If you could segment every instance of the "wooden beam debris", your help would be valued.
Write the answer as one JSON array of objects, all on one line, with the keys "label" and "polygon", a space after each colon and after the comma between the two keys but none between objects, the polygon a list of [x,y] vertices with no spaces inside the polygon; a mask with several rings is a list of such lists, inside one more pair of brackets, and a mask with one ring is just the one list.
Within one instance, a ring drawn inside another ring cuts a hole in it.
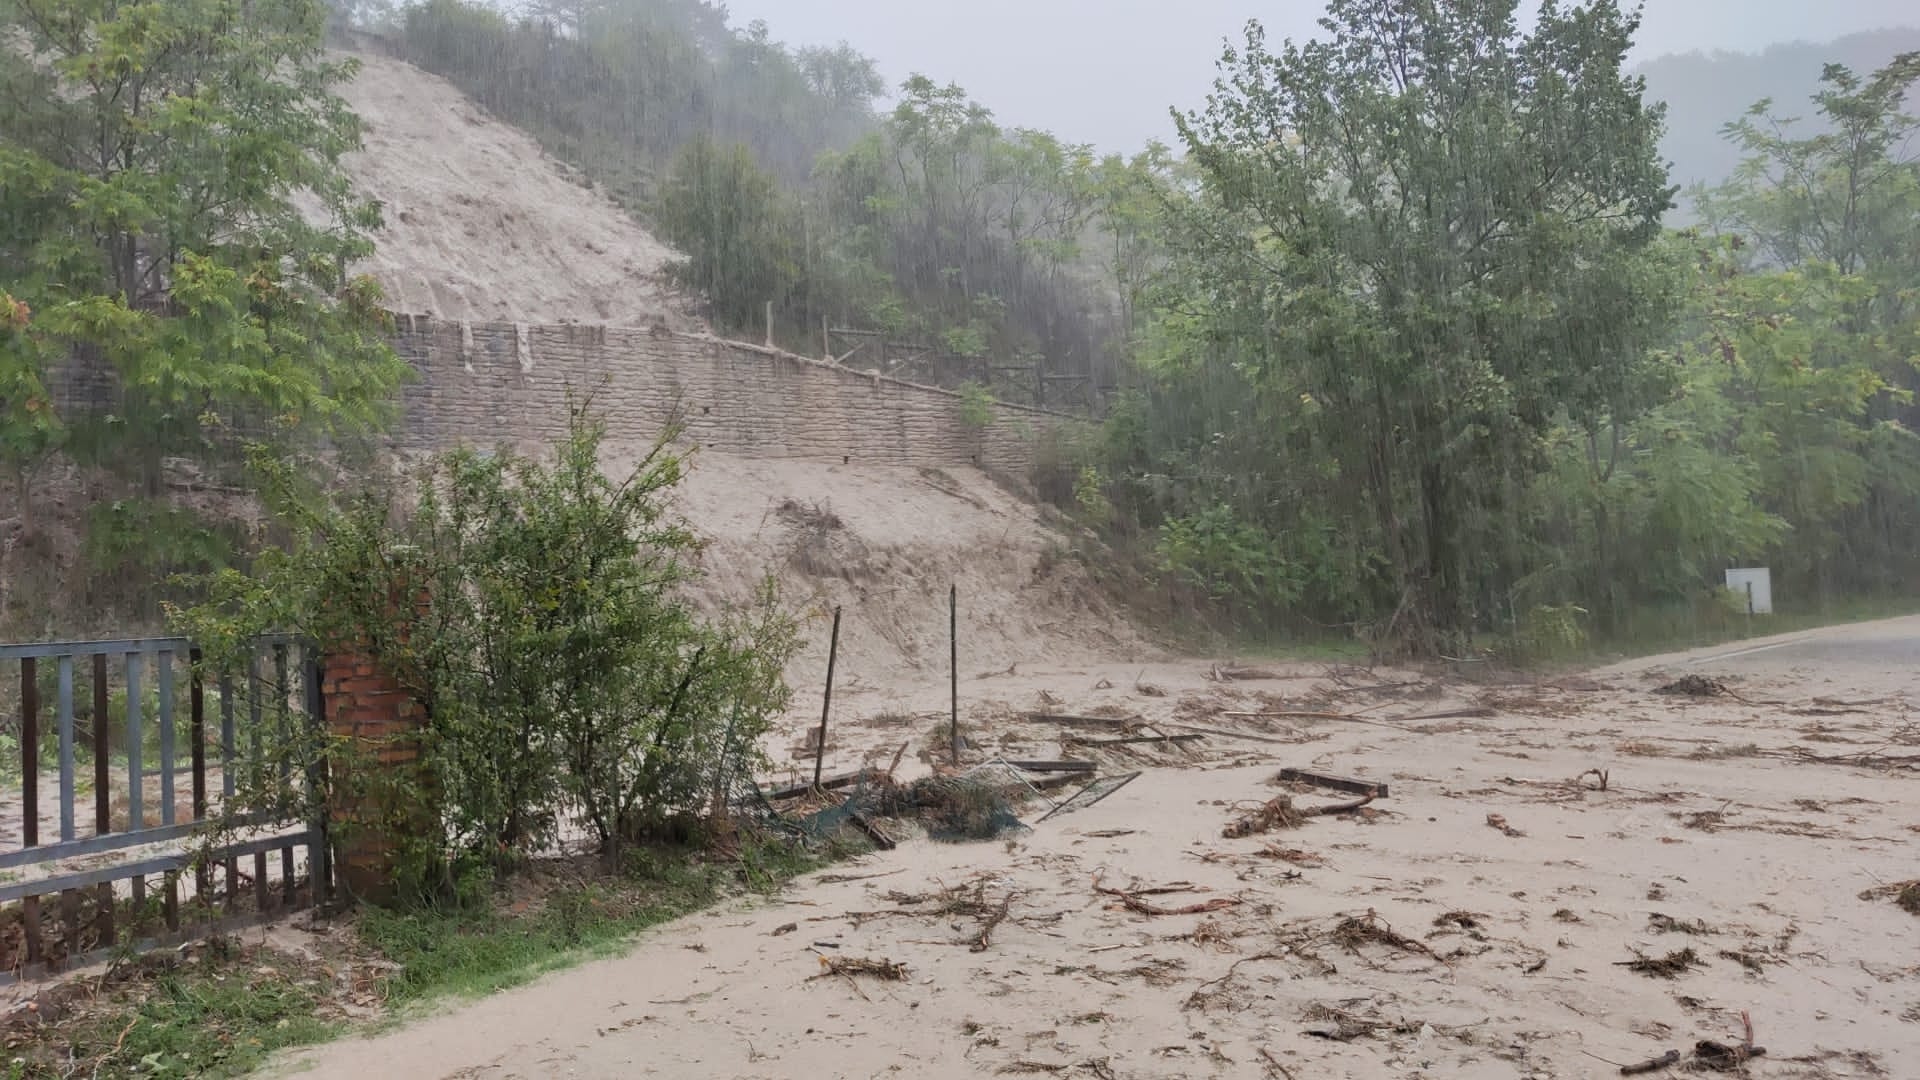
[{"label": "wooden beam debris", "polygon": [[1276,779],[1282,782],[1299,783],[1353,794],[1382,798],[1388,797],[1389,789],[1387,783],[1340,776],[1288,767],[1280,770]]}]

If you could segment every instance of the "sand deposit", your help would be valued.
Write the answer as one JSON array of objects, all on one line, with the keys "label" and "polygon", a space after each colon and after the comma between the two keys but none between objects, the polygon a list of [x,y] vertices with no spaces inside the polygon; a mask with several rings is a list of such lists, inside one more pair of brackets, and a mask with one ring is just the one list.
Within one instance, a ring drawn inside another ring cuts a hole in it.
[{"label": "sand deposit", "polygon": [[[304,1076],[577,1077],[970,1077],[1572,1078],[1605,1076],[1672,1051],[1697,1064],[1702,1044],[1766,1050],[1723,1075],[1812,1078],[1913,1076],[1920,1033],[1920,927],[1890,887],[1916,876],[1916,685],[1902,653],[1920,639],[1920,618],[1833,631],[1731,659],[1676,657],[1560,681],[1478,685],[1416,673],[1263,665],[1262,678],[1228,679],[1210,662],[1057,663],[1039,650],[1009,671],[968,670],[963,689],[970,758],[1092,756],[1108,774],[1142,774],[1108,798],[1000,842],[954,845],[915,841],[812,877],[773,901],[714,910],[648,934],[632,951],[368,1040],[304,1051],[287,1062]],[[839,716],[838,760],[938,742],[941,689],[934,672],[894,671]],[[1367,807],[1228,839],[1228,825],[1283,793],[1299,808],[1352,800],[1350,793],[1274,783],[1280,766],[1316,769],[1389,787]],[[1662,695],[1653,691],[1690,672],[1720,681],[1732,694]],[[1180,743],[1110,741],[1178,732],[1206,737]]]}]

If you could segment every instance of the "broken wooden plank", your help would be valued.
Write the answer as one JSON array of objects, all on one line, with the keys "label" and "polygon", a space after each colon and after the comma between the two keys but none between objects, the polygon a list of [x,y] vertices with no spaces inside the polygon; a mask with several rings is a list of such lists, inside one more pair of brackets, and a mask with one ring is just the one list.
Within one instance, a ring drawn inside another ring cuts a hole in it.
[{"label": "broken wooden plank", "polygon": [[823,778],[817,785],[810,783],[795,784],[768,792],[765,797],[770,800],[778,800],[797,797],[803,795],[817,787],[822,790],[834,790],[854,785],[864,779],[885,775],[873,769],[860,769]]},{"label": "broken wooden plank", "polygon": [[1281,769],[1277,777],[1278,781],[1300,783],[1360,795],[1381,798],[1388,797],[1389,789],[1387,783],[1332,775],[1290,767]]},{"label": "broken wooden plank", "polygon": [[1007,760],[1004,764],[1029,772],[1056,773],[1071,773],[1092,772],[1097,770],[1097,763],[1090,761],[1066,760]]},{"label": "broken wooden plank", "polygon": [[1485,718],[1495,715],[1495,710],[1485,707],[1467,707],[1440,711],[1390,717],[1388,718],[1397,722],[1425,721],[1465,718]]},{"label": "broken wooden plank", "polygon": [[1114,727],[1126,727],[1137,726],[1147,722],[1142,718],[1119,718],[1083,716],[1037,712],[1029,712],[1022,715],[1028,721],[1051,723],[1069,726]]},{"label": "broken wooden plank", "polygon": [[1187,734],[1138,736],[1098,740],[1073,740],[1078,745],[1088,747],[1107,747],[1151,743],[1184,743],[1197,741],[1207,737],[1203,732]]}]

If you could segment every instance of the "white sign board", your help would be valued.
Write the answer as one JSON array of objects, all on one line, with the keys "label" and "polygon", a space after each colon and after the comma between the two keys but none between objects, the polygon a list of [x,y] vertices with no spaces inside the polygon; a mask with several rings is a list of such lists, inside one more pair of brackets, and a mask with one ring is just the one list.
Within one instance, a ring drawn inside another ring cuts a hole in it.
[{"label": "white sign board", "polygon": [[1757,568],[1728,568],[1725,572],[1726,587],[1735,593],[1750,600],[1750,611],[1755,614],[1772,614],[1770,568]]}]

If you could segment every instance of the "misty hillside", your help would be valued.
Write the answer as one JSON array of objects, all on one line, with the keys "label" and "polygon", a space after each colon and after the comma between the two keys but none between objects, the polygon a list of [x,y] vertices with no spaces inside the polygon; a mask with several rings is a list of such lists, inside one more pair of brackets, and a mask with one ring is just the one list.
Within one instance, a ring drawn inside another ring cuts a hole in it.
[{"label": "misty hillside", "polygon": [[1808,116],[1813,110],[1807,98],[1817,89],[1824,64],[1842,64],[1863,75],[1879,68],[1901,53],[1920,50],[1920,28],[1904,27],[1846,36],[1827,43],[1796,42],[1774,45],[1759,53],[1701,52],[1665,55],[1640,65],[1636,72],[1645,77],[1649,96],[1668,104],[1667,131],[1661,150],[1673,164],[1672,180],[1683,188],[1675,214],[1688,218],[1693,207],[1685,191],[1697,183],[1714,184],[1724,179],[1740,164],[1740,151],[1722,136],[1722,129],[1761,99],[1772,98],[1775,114],[1788,117]]}]

